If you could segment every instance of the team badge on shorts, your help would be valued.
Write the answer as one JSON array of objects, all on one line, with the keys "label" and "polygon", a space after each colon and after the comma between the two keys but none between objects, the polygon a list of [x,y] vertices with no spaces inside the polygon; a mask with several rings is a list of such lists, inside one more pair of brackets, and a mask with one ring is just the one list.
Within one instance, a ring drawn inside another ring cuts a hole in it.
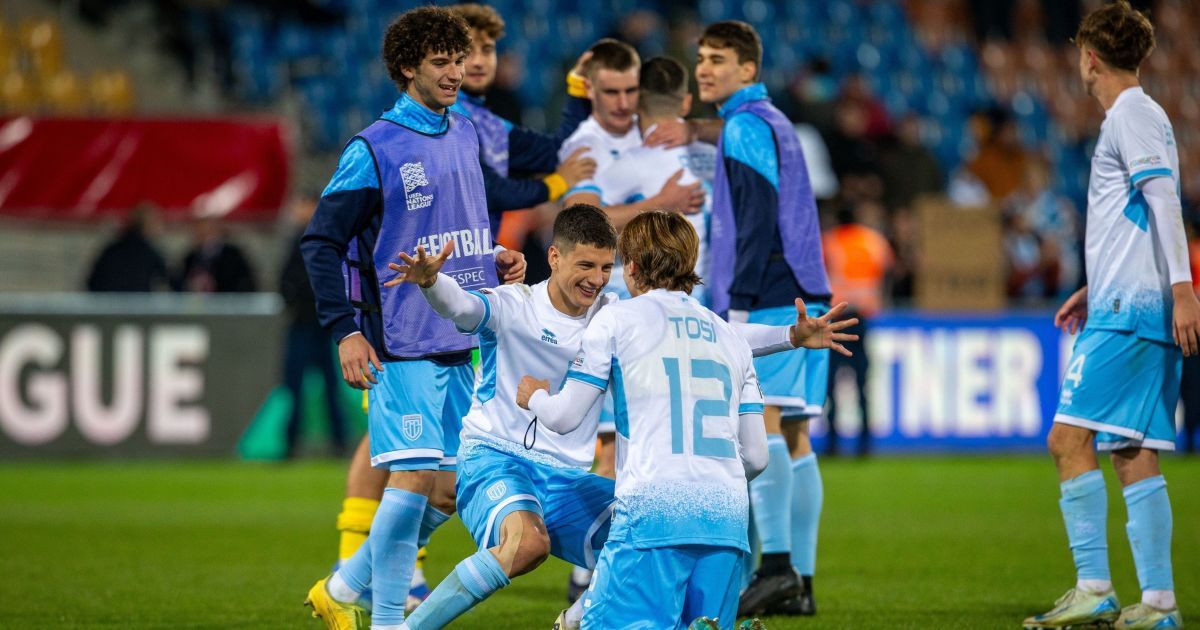
[{"label": "team badge on shorts", "polygon": [[423,416],[420,414],[409,414],[402,417],[401,429],[405,438],[409,440],[416,440],[423,434]]},{"label": "team badge on shorts", "polygon": [[489,487],[486,491],[486,495],[490,500],[495,501],[503,497],[506,491],[506,484],[502,480]]}]

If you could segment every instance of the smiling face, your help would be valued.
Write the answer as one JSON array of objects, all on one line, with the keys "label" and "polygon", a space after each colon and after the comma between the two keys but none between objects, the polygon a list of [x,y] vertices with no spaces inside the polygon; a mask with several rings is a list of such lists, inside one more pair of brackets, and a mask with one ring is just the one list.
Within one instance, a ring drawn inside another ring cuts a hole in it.
[{"label": "smiling face", "polygon": [[490,37],[484,32],[479,29],[471,29],[472,44],[465,62],[465,75],[461,88],[468,93],[477,96],[482,96],[491,86],[495,79],[498,62],[497,55],[496,40]]},{"label": "smiling face", "polygon": [[408,95],[436,113],[441,113],[448,107],[454,104],[457,98],[459,88],[463,82],[466,53],[431,52],[426,54],[419,65],[414,69],[403,68],[403,73],[409,82],[406,91]]},{"label": "smiling face", "polygon": [[594,303],[608,282],[615,259],[615,250],[586,244],[576,244],[565,252],[553,245],[549,249],[548,258],[552,271],[549,281],[549,290],[552,302],[561,311],[569,315],[576,316],[584,314]]},{"label": "smiling face", "polygon": [[633,125],[638,105],[638,66],[621,71],[604,68],[597,69],[589,79],[589,97],[593,106],[593,115],[602,128],[615,135],[622,135],[629,132]]},{"label": "smiling face", "polygon": [[702,102],[720,105],[726,101],[734,92],[753,83],[756,72],[756,65],[753,61],[738,62],[736,50],[729,48],[716,48],[702,44],[699,48],[695,74],[700,98]]}]

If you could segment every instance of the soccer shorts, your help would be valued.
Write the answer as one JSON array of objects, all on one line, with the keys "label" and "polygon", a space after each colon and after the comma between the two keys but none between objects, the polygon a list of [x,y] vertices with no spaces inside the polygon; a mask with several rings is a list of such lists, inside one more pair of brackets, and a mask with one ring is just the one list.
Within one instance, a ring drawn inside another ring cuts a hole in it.
[{"label": "soccer shorts", "polygon": [[499,541],[500,527],[505,517],[518,510],[537,513],[544,521],[551,545],[551,554],[577,566],[594,568],[597,554],[607,538],[614,499],[614,481],[577,468],[567,466],[547,455],[505,442],[469,438],[464,441],[458,456],[457,504],[460,517],[480,549],[494,547]]},{"label": "soccer shorts", "polygon": [[368,392],[368,424],[372,466],[394,470],[454,470],[462,417],[469,411],[473,388],[474,370],[470,364],[448,366],[429,361],[397,361],[385,364],[383,372],[371,369],[378,382]]},{"label": "soccer shorts", "polygon": [[684,629],[700,615],[718,619],[721,629],[733,629],[736,621],[744,552],[736,548],[694,545],[638,549],[624,542],[610,541],[604,546],[584,603],[585,610],[581,628],[585,630],[630,629]]},{"label": "soccer shorts", "polygon": [[1175,414],[1180,394],[1182,352],[1173,345],[1141,338],[1132,332],[1085,329],[1076,340],[1062,386],[1055,422],[1091,429],[1097,432],[1097,449],[1108,450],[1136,447],[1158,450],[1175,450]]},{"label": "soccer shorts", "polygon": [[[766,405],[781,407],[785,418],[805,419],[821,414],[826,401],[830,359],[829,350],[796,349],[754,359],[754,364]],[[749,311],[748,323],[772,325],[792,325],[796,319],[796,311],[793,305]],[[807,304],[809,316],[820,316],[829,311],[828,304]]]}]

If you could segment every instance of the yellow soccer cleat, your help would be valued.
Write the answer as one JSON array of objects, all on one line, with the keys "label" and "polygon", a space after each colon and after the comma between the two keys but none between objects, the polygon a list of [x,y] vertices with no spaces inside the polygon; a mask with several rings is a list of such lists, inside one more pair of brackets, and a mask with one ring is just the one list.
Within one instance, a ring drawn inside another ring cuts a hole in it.
[{"label": "yellow soccer cleat", "polygon": [[1168,611],[1157,609],[1143,602],[1121,609],[1120,615],[1113,627],[1118,630],[1162,630],[1183,628],[1183,623],[1178,608]]},{"label": "yellow soccer cleat", "polygon": [[1053,609],[1045,613],[1025,618],[1023,627],[1027,630],[1052,628],[1059,629],[1110,628],[1120,612],[1120,606],[1114,592],[1110,590],[1104,593],[1093,593],[1073,587],[1057,600]]},{"label": "yellow soccer cleat", "polygon": [[334,599],[328,592],[326,586],[328,577],[318,581],[310,590],[304,604],[313,609],[312,616],[321,619],[329,630],[370,630],[370,615],[368,611],[356,604],[339,602]]}]

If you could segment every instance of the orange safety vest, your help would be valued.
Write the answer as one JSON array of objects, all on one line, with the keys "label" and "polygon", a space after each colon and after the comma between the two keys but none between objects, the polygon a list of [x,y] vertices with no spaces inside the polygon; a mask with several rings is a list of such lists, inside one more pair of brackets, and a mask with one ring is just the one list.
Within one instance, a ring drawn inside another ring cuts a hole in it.
[{"label": "orange safety vest", "polygon": [[834,303],[847,302],[864,316],[873,316],[881,310],[883,305],[883,286],[885,274],[894,261],[892,250],[886,238],[875,230],[862,225],[853,224],[834,227],[823,235],[823,247]]}]

